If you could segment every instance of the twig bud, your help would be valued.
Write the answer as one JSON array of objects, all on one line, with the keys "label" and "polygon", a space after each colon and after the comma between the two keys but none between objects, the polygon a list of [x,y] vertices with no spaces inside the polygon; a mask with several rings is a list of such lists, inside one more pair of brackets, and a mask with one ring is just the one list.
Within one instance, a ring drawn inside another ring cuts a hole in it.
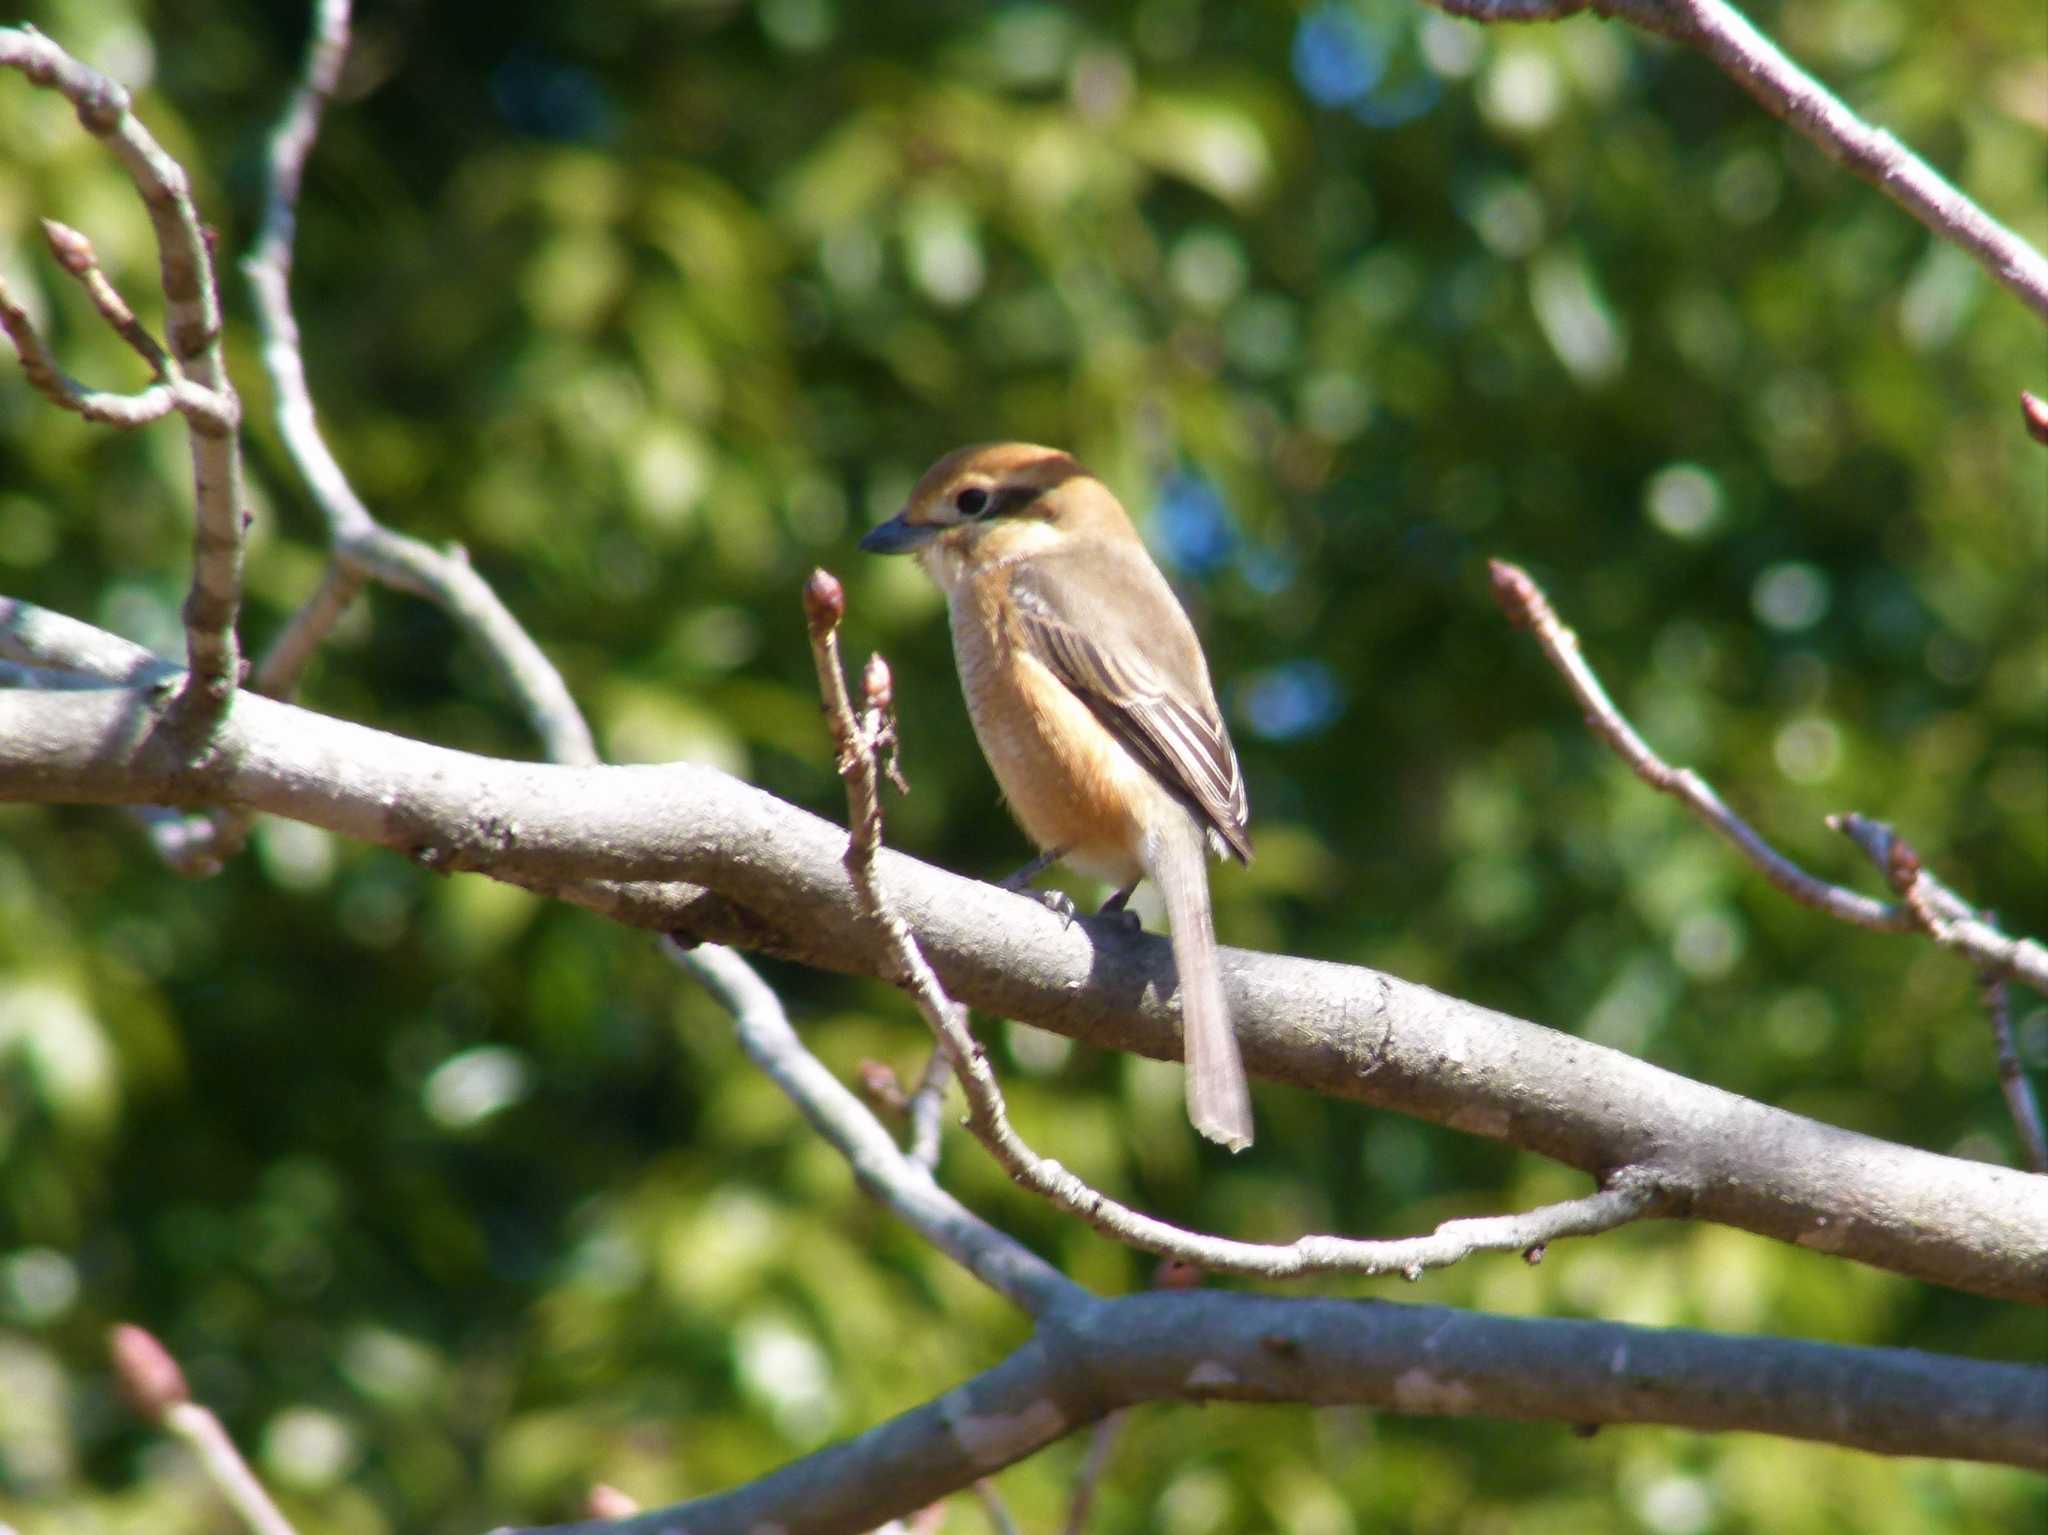
[{"label": "twig bud", "polygon": [[1152,1285],[1153,1289],[1172,1290],[1196,1288],[1202,1284],[1206,1273],[1201,1267],[1184,1259],[1170,1257],[1161,1260],[1153,1272]]},{"label": "twig bud", "polygon": [[139,1417],[152,1424],[160,1424],[171,1408],[190,1401],[191,1394],[181,1368],[166,1348],[151,1334],[135,1324],[120,1323],[109,1330],[108,1342],[111,1361],[122,1395]]},{"label": "twig bud", "polygon": [[50,218],[43,218],[41,222],[46,239],[56,260],[72,277],[82,277],[99,265],[90,239],[77,229]]},{"label": "twig bud", "polygon": [[1531,628],[1536,607],[1542,600],[1534,581],[1519,566],[1494,558],[1488,565],[1493,592],[1498,604],[1509,621],[1518,628]]},{"label": "twig bud", "polygon": [[893,707],[893,678],[890,666],[879,652],[870,656],[863,673],[863,691],[866,709],[886,712]]},{"label": "twig bud", "polygon": [[857,1073],[863,1094],[875,1105],[895,1114],[902,1114],[907,1110],[909,1099],[896,1073],[888,1064],[870,1059],[864,1059],[858,1064]]},{"label": "twig bud", "polygon": [[1887,861],[1887,875],[1894,888],[1904,894],[1918,879],[1923,867],[1916,851],[1904,838],[1894,835],[1891,841]]},{"label": "twig bud", "polygon": [[2048,401],[2022,389],[2020,396],[2023,419],[2030,436],[2037,442],[2048,447]]},{"label": "twig bud", "polygon": [[597,1483],[591,1487],[585,1501],[585,1512],[591,1519],[620,1519],[630,1517],[640,1511],[640,1505],[636,1499],[609,1484]]},{"label": "twig bud", "polygon": [[843,585],[833,574],[821,567],[813,570],[804,587],[803,598],[807,620],[814,633],[822,633],[837,626],[844,616],[845,598]]}]

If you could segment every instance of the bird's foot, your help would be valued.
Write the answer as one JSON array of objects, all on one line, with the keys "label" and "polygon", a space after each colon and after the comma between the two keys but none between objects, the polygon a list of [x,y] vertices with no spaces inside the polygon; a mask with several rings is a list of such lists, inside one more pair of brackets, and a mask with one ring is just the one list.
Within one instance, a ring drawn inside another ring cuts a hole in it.
[{"label": "bird's foot", "polygon": [[1097,916],[1109,918],[1121,932],[1134,933],[1141,930],[1142,924],[1137,914],[1128,910],[1127,904],[1136,888],[1138,882],[1134,880],[1109,896],[1098,909]]}]

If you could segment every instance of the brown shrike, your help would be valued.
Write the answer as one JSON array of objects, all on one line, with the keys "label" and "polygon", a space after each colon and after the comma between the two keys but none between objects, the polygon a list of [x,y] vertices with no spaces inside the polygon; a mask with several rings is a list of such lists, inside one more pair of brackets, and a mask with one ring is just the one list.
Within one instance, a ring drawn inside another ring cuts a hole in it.
[{"label": "brown shrike", "polygon": [[1181,992],[1188,1114],[1200,1133],[1236,1151],[1250,1144],[1253,1132],[1247,1084],[1221,984],[1205,860],[1210,847],[1250,862],[1244,783],[1194,630],[1115,496],[1071,456],[1041,446],[1005,444],[965,447],[940,460],[918,481],[904,510],[861,540],[863,551],[915,554],[947,597],[957,668],[976,735],[1017,821],[1043,852],[1118,887],[1103,909],[1120,910],[1140,878],[1151,877],[1165,898]]}]

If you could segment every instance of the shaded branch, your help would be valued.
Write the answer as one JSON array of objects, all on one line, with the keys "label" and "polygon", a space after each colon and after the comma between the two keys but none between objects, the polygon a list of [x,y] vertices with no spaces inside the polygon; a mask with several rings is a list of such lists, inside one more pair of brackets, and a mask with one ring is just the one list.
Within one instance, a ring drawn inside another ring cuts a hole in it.
[{"label": "shaded branch", "polygon": [[1585,1321],[1491,1317],[1444,1307],[1193,1291],[1153,1292],[1095,1301],[1041,1325],[1030,1341],[1000,1364],[925,1405],[732,1491],[617,1522],[547,1526],[550,1535],[715,1535],[780,1528],[794,1535],[852,1535],[924,1506],[1127,1406],[1158,1401],[1354,1405],[1412,1415],[1479,1416],[1582,1425],[1658,1424],[1711,1432],[1760,1431],[1894,1455],[1934,1456],[2048,1468],[2048,1369],[1966,1360],[1896,1349],[1860,1348]]},{"label": "shaded branch", "polygon": [[2041,1108],[2023,1068],[2013,1028],[2009,985],[2001,978],[1980,976],[1980,987],[1993,1034],[1998,1082],[2020,1139],[2026,1165],[2035,1173],[2048,1174],[2048,1128],[2044,1128]]}]

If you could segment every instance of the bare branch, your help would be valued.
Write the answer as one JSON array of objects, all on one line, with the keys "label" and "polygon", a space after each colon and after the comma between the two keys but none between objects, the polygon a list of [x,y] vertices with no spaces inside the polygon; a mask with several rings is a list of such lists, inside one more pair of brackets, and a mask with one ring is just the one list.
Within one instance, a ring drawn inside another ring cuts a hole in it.
[{"label": "bare branch", "polygon": [[[0,801],[245,805],[401,851],[435,870],[485,872],[583,905],[624,923],[724,942],[827,969],[873,975],[886,969],[844,865],[845,830],[701,764],[574,768],[480,757],[401,738],[244,693],[203,754],[167,720],[165,699],[147,687],[85,692],[0,691]],[[1691,1214],[1977,1293],[2048,1303],[2048,1199],[2035,1176],[1893,1145],[1751,1102],[1585,1041],[1356,967],[1225,949],[1223,975],[1249,1069],[1260,1075],[1503,1140],[1601,1177],[1620,1167],[1644,1167]],[[1178,1059],[1172,959],[1165,939],[1083,919],[1069,925],[1037,903],[882,850],[879,881],[912,927],[948,995],[1109,1048]]]},{"label": "bare branch", "polygon": [[355,574],[425,598],[441,606],[492,661],[555,762],[589,764],[600,760],[588,725],[556,668],[457,547],[444,552],[381,526],[357,495],[320,431],[303,364],[300,333],[290,297],[296,200],[324,105],[331,97],[346,55],[349,31],[349,0],[321,0],[300,83],[270,142],[268,184],[262,233],[242,268],[255,293],[263,359],[276,396],[277,422],[283,441],[329,527],[334,558]]},{"label": "bare branch", "polygon": [[[1796,901],[1852,924],[1884,932],[1921,931],[1968,956],[1981,967],[2016,976],[2048,992],[2048,949],[2032,939],[2008,937],[1915,867],[1915,876],[1937,915],[1917,914],[1910,902],[1884,903],[1813,876],[1776,851],[1696,773],[1668,765],[1646,743],[1615,706],[1581,652],[1577,636],[1563,625],[1534,579],[1517,566],[1498,560],[1490,562],[1494,593],[1511,622],[1530,631],[1585,710],[1587,724],[1651,787],[1672,796],[1749,859],[1776,887]],[[1880,850],[1864,849],[1882,868],[1889,868],[1891,832],[1880,824],[1852,815],[1827,818],[1830,826],[1854,836],[1856,827],[1879,827],[1884,840]]]},{"label": "bare branch", "polygon": [[1852,812],[1826,817],[1827,826],[1849,838],[1883,873],[1900,898],[1899,907],[1908,917],[1910,925],[1943,946],[1965,955],[1987,974],[2014,977],[2036,990],[2048,994],[2048,946],[2030,938],[2009,936],[1927,871],[1916,850],[1887,824]]},{"label": "bare branch", "polygon": [[155,1337],[133,1324],[120,1324],[109,1332],[109,1350],[118,1383],[130,1406],[146,1421],[183,1441],[194,1454],[206,1477],[254,1535],[296,1535],[293,1528],[258,1480],[216,1414],[192,1398],[180,1365]]},{"label": "bare branch", "polygon": [[778,1528],[803,1535],[854,1535],[922,1507],[1126,1406],[1159,1401],[1349,1404],[1411,1415],[1478,1416],[1584,1425],[1661,1424],[1711,1432],[1756,1431],[1849,1446],[1880,1454],[1943,1457],[2048,1468],[2048,1369],[1903,1351],[1585,1321],[1494,1317],[1439,1307],[1186,1290],[1092,1300],[1073,1314],[1043,1321],[1031,1340],[1005,1361],[931,1402],[735,1490],[614,1523],[546,1526],[549,1535],[741,1535]]},{"label": "bare branch", "polygon": [[865,1106],[802,1045],[772,989],[738,955],[718,946],[691,947],[669,940],[664,950],[711,991],[733,1016],[740,1044],[751,1060],[789,1097],[824,1138],[845,1158],[866,1191],[939,1249],[1033,1316],[1085,1296],[1086,1292],[1017,1241],[974,1216],[935,1183],[927,1170],[908,1158]]},{"label": "bare branch", "polygon": [[1664,0],[1683,28],[1681,34],[1749,92],[1766,110],[1806,136],[1825,154],[1886,194],[1934,233],[1967,253],[2041,318],[2048,318],[2048,263],[2031,245],[1989,215],[1887,131],[1869,126],[1723,0]]},{"label": "bare branch", "polygon": [[983,1511],[992,1535],[1020,1535],[1019,1529],[994,1484],[985,1477],[973,1483],[972,1490]]},{"label": "bare branch", "polygon": [[180,678],[181,668],[141,646],[96,627],[18,599],[0,596],[0,656],[34,667],[66,671],[114,685],[175,684]]},{"label": "bare branch", "polygon": [[936,1169],[940,1157],[943,1108],[946,1091],[953,1078],[949,1055],[943,1048],[934,1046],[918,1085],[908,1097],[904,1110],[911,1128],[910,1157],[928,1169]]},{"label": "bare branch", "polygon": [[171,404],[185,415],[194,479],[194,570],[183,612],[188,650],[187,707],[201,726],[225,706],[239,683],[240,662],[235,626],[240,604],[245,500],[238,437],[240,405],[225,368],[221,314],[207,231],[199,221],[186,174],[131,112],[129,92],[30,28],[0,28],[0,66],[18,70],[35,85],[57,90],[72,102],[82,127],[104,143],[130,175],[152,223],[160,256],[169,352]]},{"label": "bare branch", "polygon": [[170,377],[176,367],[158,341],[139,323],[132,310],[100,268],[95,249],[84,233],[47,217],[41,221],[48,244],[62,267],[81,283],[103,319],[140,356],[155,377]]},{"label": "bare branch", "polygon": [[1094,1426],[1088,1448],[1076,1478],[1063,1535],[1086,1535],[1095,1494],[1126,1419],[1122,1409],[1102,1417]]},{"label": "bare branch", "polygon": [[2048,262],[2029,243],[1994,219],[1890,133],[1867,124],[1723,0],[1423,0],[1438,10],[1481,22],[1561,21],[1586,10],[1627,21],[1641,30],[1691,43],[1753,96],[1770,113],[1805,135],[1826,155],[1881,190],[1933,232],[1967,253],[2041,317],[2048,318]]},{"label": "bare branch", "polygon": [[129,430],[159,421],[179,410],[179,388],[166,380],[131,395],[91,389],[63,372],[36,329],[32,319],[4,280],[0,280],[0,325],[12,343],[29,384],[53,404],[98,424]]},{"label": "bare branch", "polygon": [[1992,1026],[1999,1083],[2018,1133],[2027,1166],[2035,1173],[2048,1174],[2048,1131],[2044,1126],[2041,1108],[2020,1060],[2012,1022],[2009,986],[2003,978],[1984,976],[1979,978],[1984,1002]]},{"label": "bare branch", "polygon": [[276,637],[252,675],[249,686],[263,695],[281,699],[291,698],[307,663],[344,615],[363,584],[362,572],[338,560],[330,560],[320,585]]}]

